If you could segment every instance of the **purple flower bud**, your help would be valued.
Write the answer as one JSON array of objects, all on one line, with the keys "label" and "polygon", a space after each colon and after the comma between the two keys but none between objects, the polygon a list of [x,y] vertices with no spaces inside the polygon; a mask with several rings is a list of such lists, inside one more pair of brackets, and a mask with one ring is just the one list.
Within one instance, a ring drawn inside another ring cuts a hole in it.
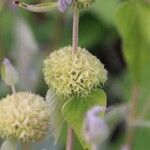
[{"label": "purple flower bud", "polygon": [[108,129],[107,125],[104,120],[100,117],[99,113],[105,111],[105,107],[96,106],[94,107],[88,111],[84,122],[84,131],[86,140],[91,143],[98,143],[102,142],[107,138],[108,134]]},{"label": "purple flower bud", "polygon": [[69,6],[70,4],[71,6],[72,0],[58,0],[58,7],[59,11],[64,12],[66,11]]},{"label": "purple flower bud", "polygon": [[15,69],[10,62],[9,59],[5,58],[1,66],[1,76],[2,78],[8,86],[11,86],[15,85],[18,80],[18,75]]},{"label": "purple flower bud", "polygon": [[66,4],[71,5],[72,4],[72,0],[65,0],[66,2]]},{"label": "purple flower bud", "polygon": [[5,58],[4,59],[3,64],[6,65],[10,65],[10,63],[9,59]]},{"label": "purple flower bud", "polygon": [[106,108],[104,107],[96,106],[92,108],[91,107],[90,111],[87,112],[87,116],[90,116],[88,115],[92,116],[91,115],[94,116],[98,117],[100,112],[105,112]]}]

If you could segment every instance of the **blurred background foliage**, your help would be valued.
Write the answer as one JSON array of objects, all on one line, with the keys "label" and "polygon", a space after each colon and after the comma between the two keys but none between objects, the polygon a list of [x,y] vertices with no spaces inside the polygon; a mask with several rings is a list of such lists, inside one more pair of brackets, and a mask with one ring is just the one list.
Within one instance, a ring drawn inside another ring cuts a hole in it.
[{"label": "blurred background foliage", "polygon": [[[108,105],[114,105],[130,101],[132,84],[137,83],[140,87],[141,93],[140,98],[139,108],[144,105],[145,101],[149,101],[149,96],[150,83],[149,79],[150,75],[150,58],[149,60],[150,52],[150,7],[148,1],[142,2],[135,6],[131,3],[125,1],[125,5],[119,6],[124,0],[96,0],[96,1],[92,8],[81,13],[80,20],[79,43],[81,47],[86,47],[90,52],[98,57],[105,65],[109,73],[109,79],[105,88],[105,90],[108,96]],[[0,0],[0,64],[6,56],[8,57],[16,67],[19,73],[19,82],[17,86],[17,91],[30,91],[35,92],[45,97],[48,88],[45,84],[42,74],[42,60],[51,52],[56,49],[67,45],[71,45],[72,37],[72,13],[70,9],[64,15],[55,10],[48,13],[34,13],[18,8],[12,4],[12,0]],[[138,130],[135,140],[134,149],[139,150],[144,146],[144,150],[149,150],[150,144],[149,140],[150,138],[150,129]],[[65,131],[64,129],[58,147],[53,144],[52,140],[49,139],[42,144],[36,145],[38,144],[32,145],[33,149],[45,150],[49,148],[51,149],[64,149],[65,137]],[[119,149],[118,143],[121,143],[121,139],[119,135],[122,135],[124,129],[122,124],[115,133],[110,141],[111,149],[112,150],[114,146],[114,150]],[[0,98],[4,97],[10,91],[0,79]],[[49,0],[24,0],[24,2],[35,4],[40,2],[44,2]],[[75,141],[75,150],[83,149],[79,145],[78,141]],[[146,118],[150,118],[150,116],[146,114]]]}]

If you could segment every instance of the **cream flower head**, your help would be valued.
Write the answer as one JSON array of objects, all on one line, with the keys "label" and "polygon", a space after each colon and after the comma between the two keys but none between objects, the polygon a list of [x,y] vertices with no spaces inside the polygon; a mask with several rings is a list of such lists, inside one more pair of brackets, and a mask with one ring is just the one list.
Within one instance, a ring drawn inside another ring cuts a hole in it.
[{"label": "cream flower head", "polygon": [[40,96],[25,92],[20,92],[12,95],[8,95],[5,99],[4,97],[0,102],[0,136],[3,138],[8,138],[12,139],[21,140],[22,142],[37,141],[41,140],[45,137],[49,127],[50,116],[49,109],[46,102]]},{"label": "cream flower head", "polygon": [[90,93],[92,89],[96,88],[99,84],[104,84],[107,79],[107,72],[104,68],[104,65],[94,56],[85,49],[78,47],[77,53],[74,55],[72,52],[72,47],[67,47],[60,49],[50,54],[48,58],[44,61],[44,71],[45,80],[48,86],[56,91],[57,94],[60,95],[67,97],[74,96],[86,96]]}]

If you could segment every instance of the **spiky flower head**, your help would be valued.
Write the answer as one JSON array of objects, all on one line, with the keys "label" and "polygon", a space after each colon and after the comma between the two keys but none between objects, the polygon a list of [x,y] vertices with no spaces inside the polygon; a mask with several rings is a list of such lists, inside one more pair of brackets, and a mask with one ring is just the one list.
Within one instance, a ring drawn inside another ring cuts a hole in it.
[{"label": "spiky flower head", "polygon": [[36,141],[42,140],[45,136],[48,130],[49,126],[50,115],[48,107],[45,101],[40,96],[25,92],[20,92],[12,95],[8,95],[5,99],[4,97],[0,102],[0,134],[1,138],[6,138],[20,140],[23,142]]},{"label": "spiky flower head", "polygon": [[94,56],[85,49],[79,47],[75,56],[72,52],[73,47],[67,47],[60,49],[57,51],[55,51],[49,55],[49,56],[44,62],[44,72],[45,80],[48,86],[56,91],[57,94],[60,95],[67,97],[76,96],[86,96],[90,93],[92,89],[96,88],[99,84],[104,84],[107,79],[107,72],[104,68],[104,65]]},{"label": "spiky flower head", "polygon": [[75,0],[74,2],[74,6],[79,9],[86,9],[90,7],[93,3],[95,0]]}]

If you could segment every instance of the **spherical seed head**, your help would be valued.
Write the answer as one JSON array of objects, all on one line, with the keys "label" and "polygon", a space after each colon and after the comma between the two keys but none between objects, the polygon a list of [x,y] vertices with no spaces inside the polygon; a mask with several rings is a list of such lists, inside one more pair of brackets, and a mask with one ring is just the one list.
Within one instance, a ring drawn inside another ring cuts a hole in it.
[{"label": "spherical seed head", "polygon": [[22,142],[37,141],[41,140],[45,137],[49,127],[50,115],[48,107],[45,101],[40,96],[25,92],[22,92],[11,95],[9,95],[5,98],[3,98],[0,102],[0,134],[1,138],[8,138],[12,139],[21,140]]},{"label": "spherical seed head", "polygon": [[93,4],[95,0],[77,0],[74,2],[74,6],[79,9],[85,9],[89,8],[92,4],[92,2]]},{"label": "spherical seed head", "polygon": [[50,54],[48,58],[44,61],[44,71],[45,80],[48,86],[56,91],[57,94],[65,97],[80,96],[86,96],[90,93],[92,89],[97,88],[98,85],[103,84],[106,82],[107,78],[107,72],[104,68],[104,65],[94,56],[85,49],[79,47],[75,56],[72,52],[73,47],[67,47],[60,49]]}]

